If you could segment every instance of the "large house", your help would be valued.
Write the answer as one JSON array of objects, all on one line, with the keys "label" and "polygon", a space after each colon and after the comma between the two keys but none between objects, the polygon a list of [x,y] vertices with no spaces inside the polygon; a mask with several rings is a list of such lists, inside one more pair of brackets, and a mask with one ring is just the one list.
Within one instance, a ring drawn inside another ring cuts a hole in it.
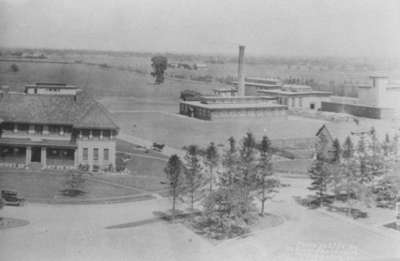
[{"label": "large house", "polygon": [[0,142],[0,161],[2,165],[22,167],[34,167],[63,169],[78,168],[90,171],[112,171],[115,167],[115,152],[116,143],[115,138],[118,133],[118,127],[112,120],[107,110],[81,89],[65,84],[40,83],[32,85],[27,85],[24,92],[11,92],[7,86],[2,87],[0,94],[0,127],[1,131]]}]

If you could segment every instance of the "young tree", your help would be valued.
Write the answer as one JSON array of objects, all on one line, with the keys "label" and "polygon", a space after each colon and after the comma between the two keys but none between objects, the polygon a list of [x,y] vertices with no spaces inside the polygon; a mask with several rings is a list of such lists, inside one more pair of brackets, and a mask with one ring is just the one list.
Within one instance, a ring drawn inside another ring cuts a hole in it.
[{"label": "young tree", "polygon": [[349,159],[347,158],[352,158],[354,155],[354,145],[350,137],[351,136],[347,136],[345,141],[343,145],[342,156],[344,158]]},{"label": "young tree", "polygon": [[237,177],[244,200],[247,201],[250,194],[250,190],[254,188],[255,181],[256,167],[257,162],[256,161],[256,142],[254,137],[252,133],[248,132],[243,139],[239,153],[240,156],[239,161],[240,159],[239,169]]},{"label": "young tree", "polygon": [[216,147],[214,143],[212,141],[206,149],[205,154],[205,164],[208,166],[209,170],[209,176],[210,174],[209,181],[209,186],[210,193],[213,189],[213,183],[214,179],[213,172],[214,168],[218,166],[219,157],[217,148]]},{"label": "young tree", "polygon": [[272,198],[272,193],[276,193],[279,186],[279,180],[271,177],[273,176],[272,161],[271,143],[267,136],[263,136],[261,143],[258,147],[260,154],[260,158],[257,166],[256,185],[258,190],[259,198],[260,196],[261,208],[260,215],[263,216],[264,214],[264,209],[265,203],[268,199]]},{"label": "young tree", "polygon": [[333,141],[332,148],[332,157],[328,163],[327,166],[327,170],[329,171],[328,178],[328,184],[332,185],[333,187],[333,191],[336,199],[338,191],[337,189],[340,182],[341,177],[340,176],[340,167],[342,156],[342,149],[339,141],[337,138]]},{"label": "young tree", "polygon": [[151,59],[153,71],[151,74],[152,76],[156,78],[155,81],[156,84],[160,84],[164,82],[164,73],[167,68],[168,62],[167,58],[163,56],[155,56],[151,58]]},{"label": "young tree", "polygon": [[399,148],[399,135],[400,134],[396,133],[393,138],[392,141],[391,146],[393,154],[394,161],[397,161],[398,160]]},{"label": "young tree", "polygon": [[347,210],[347,215],[351,217],[351,211],[353,207],[354,202],[358,200],[363,198],[363,196],[367,194],[366,186],[361,182],[360,171],[357,160],[354,158],[345,158],[342,163],[342,169],[340,173],[341,175],[341,184],[339,185],[342,191],[344,191],[346,195],[346,201],[348,205]]},{"label": "young tree", "polygon": [[365,135],[363,132],[361,135],[357,145],[356,153],[355,155],[359,165],[360,177],[360,182],[365,183],[369,183],[372,179],[372,174],[370,170],[370,161],[369,163],[370,158],[368,154],[367,146],[368,147]]},{"label": "young tree", "polygon": [[83,172],[79,170],[71,170],[66,173],[67,180],[66,178],[65,183],[65,189],[62,191],[65,196],[75,197],[85,193],[84,188],[85,188],[86,180],[83,176],[84,172]]},{"label": "young tree", "polygon": [[316,159],[314,159],[314,160],[311,167],[308,172],[312,181],[310,187],[308,187],[309,190],[314,191],[315,191],[315,195],[317,199],[319,206],[323,206],[323,204],[326,198],[327,191],[328,177],[328,173],[329,173],[326,166],[326,162],[323,159],[320,153],[317,153]]},{"label": "young tree", "polygon": [[194,209],[194,203],[196,199],[196,194],[198,194],[200,188],[204,185],[202,171],[202,166],[200,160],[200,152],[199,148],[195,145],[190,145],[187,149],[185,157],[184,165],[185,181],[185,189],[190,198],[191,209]]},{"label": "young tree", "polygon": [[326,151],[327,137],[324,135],[320,135],[318,140],[315,145],[316,149],[316,155],[311,167],[308,171],[310,176],[311,181],[311,185],[307,188],[312,191],[315,191],[315,195],[318,202],[319,206],[323,206],[324,201],[326,200],[328,184],[329,180],[329,173],[328,166],[330,158],[331,157],[327,157]]},{"label": "young tree", "polygon": [[385,172],[387,168],[386,164],[387,162],[385,161],[384,154],[383,146],[380,141],[379,141],[374,128],[372,126],[369,136],[370,140],[369,147],[369,166],[371,174],[371,180],[375,179],[377,177],[382,176]]},{"label": "young tree", "polygon": [[[0,195],[0,210],[4,207],[4,203],[2,198]],[[0,226],[3,218],[3,217],[0,216]]]},{"label": "young tree", "polygon": [[389,134],[385,134],[385,139],[382,145],[382,152],[383,170],[384,174],[386,174],[392,169],[394,164],[396,160],[396,154],[395,150],[394,143],[390,138]]},{"label": "young tree", "polygon": [[339,140],[336,138],[336,140],[335,138],[332,145],[333,149],[332,153],[333,153],[332,161],[333,163],[337,163],[340,162],[341,158],[342,150]]},{"label": "young tree", "polygon": [[170,157],[164,170],[166,174],[168,182],[169,188],[169,193],[172,198],[172,218],[176,217],[175,216],[176,208],[176,200],[183,190],[183,177],[181,174],[183,166],[183,165],[179,157],[175,154]]},{"label": "young tree", "polygon": [[230,188],[232,187],[236,179],[236,175],[238,167],[239,161],[238,153],[235,138],[231,137],[228,139],[229,147],[225,152],[223,156],[223,162],[222,160],[223,170],[221,174],[220,172],[219,182],[221,187]]},{"label": "young tree", "polygon": [[202,216],[199,219],[199,223],[207,235],[214,238],[223,238],[241,234],[248,230],[248,226],[253,222],[256,217],[256,209],[254,205],[252,197],[250,197],[249,189],[244,188],[252,186],[245,180],[245,176],[251,173],[245,173],[252,168],[245,167],[250,160],[254,156],[252,151],[255,147],[254,139],[251,135],[247,135],[243,140],[240,150],[236,147],[236,142],[232,136],[229,140],[229,147],[225,152],[223,158],[223,170],[219,174],[218,185],[206,198],[203,202],[204,211]]},{"label": "young tree", "polygon": [[[346,201],[348,205],[347,211],[347,215],[350,216],[353,205],[355,201],[361,200],[365,202],[369,200],[370,196],[368,188],[364,183],[365,177],[362,176],[362,168],[360,167],[360,163],[355,151],[354,146],[350,138],[351,137],[347,137],[345,142],[343,146],[342,161],[341,160],[339,175],[340,173],[340,182],[338,186],[340,191],[344,191],[346,195]],[[359,143],[358,150],[360,149],[360,144]],[[363,146],[362,142],[361,146]]]}]

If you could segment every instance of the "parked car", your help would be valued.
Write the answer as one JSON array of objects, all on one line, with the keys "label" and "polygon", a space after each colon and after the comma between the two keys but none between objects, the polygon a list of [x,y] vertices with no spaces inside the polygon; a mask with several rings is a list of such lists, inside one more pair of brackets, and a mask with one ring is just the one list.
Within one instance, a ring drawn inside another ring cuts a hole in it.
[{"label": "parked car", "polygon": [[198,92],[191,90],[185,90],[180,93],[180,99],[182,99],[184,101],[200,101],[202,98],[202,94]]},{"label": "parked car", "polygon": [[152,149],[156,151],[161,152],[165,146],[165,144],[161,144],[154,142],[152,148]]},{"label": "parked car", "polygon": [[25,200],[24,198],[18,196],[18,194],[16,191],[8,190],[2,190],[1,193],[1,197],[5,205],[16,206],[22,206]]}]

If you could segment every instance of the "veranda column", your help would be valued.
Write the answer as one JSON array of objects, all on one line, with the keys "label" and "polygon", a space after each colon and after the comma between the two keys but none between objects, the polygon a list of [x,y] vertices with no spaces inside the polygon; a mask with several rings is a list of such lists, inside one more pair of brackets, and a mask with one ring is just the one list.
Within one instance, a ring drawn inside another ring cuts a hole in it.
[{"label": "veranda column", "polygon": [[91,146],[89,146],[88,153],[88,158],[89,170],[90,172],[93,171],[93,147]]},{"label": "veranda column", "polygon": [[78,149],[75,149],[74,152],[74,167],[77,168],[78,168]]},{"label": "veranda column", "polygon": [[29,165],[31,162],[31,148],[32,147],[28,146],[26,148],[26,163],[24,164]]},{"label": "veranda column", "polygon": [[43,168],[46,168],[47,164],[47,152],[46,147],[41,147],[41,164]]}]

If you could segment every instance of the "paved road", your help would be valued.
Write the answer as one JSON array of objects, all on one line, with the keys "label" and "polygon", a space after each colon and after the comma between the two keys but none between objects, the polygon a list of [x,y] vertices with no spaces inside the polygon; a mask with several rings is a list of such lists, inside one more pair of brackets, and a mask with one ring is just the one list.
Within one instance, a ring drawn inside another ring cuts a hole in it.
[{"label": "paved road", "polygon": [[[151,149],[153,145],[153,141],[148,140],[138,137],[121,132],[120,134],[119,132],[118,138],[134,144],[143,146],[147,148]],[[161,152],[163,155],[170,156],[174,154],[176,154],[182,158],[184,157],[185,153],[183,150],[174,148],[167,145],[165,145],[165,146]]]}]

